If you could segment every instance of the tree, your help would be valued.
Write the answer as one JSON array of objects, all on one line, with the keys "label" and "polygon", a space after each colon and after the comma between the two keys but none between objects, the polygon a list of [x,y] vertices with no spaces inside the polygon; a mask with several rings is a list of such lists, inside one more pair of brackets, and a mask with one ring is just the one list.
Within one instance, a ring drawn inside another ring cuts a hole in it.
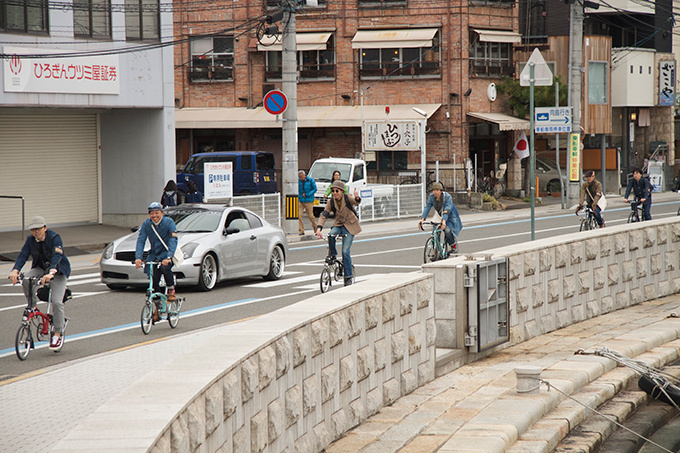
[{"label": "tree", "polygon": [[[523,118],[529,118],[530,114],[530,87],[524,87],[520,85],[519,80],[515,80],[510,78],[503,78],[497,85],[498,92],[509,97],[508,101],[516,116]],[[534,86],[534,101],[535,107],[550,107],[555,105],[555,86]],[[559,106],[566,106],[568,97],[568,90],[566,85],[562,82],[560,77],[555,77],[554,82],[559,84]]]}]

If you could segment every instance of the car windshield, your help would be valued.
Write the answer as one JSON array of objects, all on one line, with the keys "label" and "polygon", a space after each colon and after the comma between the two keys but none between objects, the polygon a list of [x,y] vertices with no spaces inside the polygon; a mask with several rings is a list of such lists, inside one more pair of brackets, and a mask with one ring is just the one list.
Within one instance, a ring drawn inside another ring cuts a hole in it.
[{"label": "car windshield", "polygon": [[318,182],[330,182],[332,178],[332,173],[336,170],[340,171],[341,177],[340,179],[344,182],[348,182],[351,169],[351,164],[343,164],[327,162],[315,162],[309,172],[309,176]]},{"label": "car windshield", "polygon": [[195,210],[183,209],[169,211],[165,214],[175,222],[178,232],[188,233],[211,232],[217,230],[223,212],[215,211]]}]

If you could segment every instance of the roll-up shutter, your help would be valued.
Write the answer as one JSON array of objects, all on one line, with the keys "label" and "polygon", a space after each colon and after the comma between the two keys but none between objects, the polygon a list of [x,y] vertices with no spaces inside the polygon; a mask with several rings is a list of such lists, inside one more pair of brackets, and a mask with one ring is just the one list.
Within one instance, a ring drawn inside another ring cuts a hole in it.
[{"label": "roll-up shutter", "polygon": [[[4,115],[0,116],[0,196],[20,196],[24,198],[26,223],[32,216],[39,215],[44,217],[49,225],[73,223],[97,222],[99,218],[100,189],[97,114],[77,115]],[[20,230],[21,226],[21,200],[0,198],[0,231]]]}]

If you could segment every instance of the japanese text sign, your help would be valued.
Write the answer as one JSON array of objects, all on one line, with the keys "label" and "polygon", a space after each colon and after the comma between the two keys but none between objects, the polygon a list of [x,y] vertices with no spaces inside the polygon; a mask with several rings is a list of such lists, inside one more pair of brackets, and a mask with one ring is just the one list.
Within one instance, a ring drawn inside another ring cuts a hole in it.
[{"label": "japanese text sign", "polygon": [[63,51],[3,46],[3,53],[9,56],[3,60],[4,70],[4,92],[46,93],[103,94],[120,94],[119,74],[120,66],[118,55],[53,57],[35,58],[25,57],[20,55],[43,55],[72,53],[73,51]]},{"label": "japanese text sign", "polygon": [[568,154],[569,160],[568,164],[569,180],[576,182],[580,181],[580,135],[577,133],[571,133],[569,137]]},{"label": "japanese text sign", "polygon": [[420,149],[418,126],[418,122],[414,121],[390,121],[370,122],[366,121],[364,124],[364,135],[365,137],[364,150],[376,151],[385,150],[416,150]]},{"label": "japanese text sign", "polygon": [[221,162],[217,163],[204,163],[204,197],[206,201],[212,199],[231,198],[233,195],[233,162]]},{"label": "japanese text sign", "polygon": [[659,62],[659,99],[658,106],[670,106],[674,105],[675,93],[675,60],[664,60]]}]

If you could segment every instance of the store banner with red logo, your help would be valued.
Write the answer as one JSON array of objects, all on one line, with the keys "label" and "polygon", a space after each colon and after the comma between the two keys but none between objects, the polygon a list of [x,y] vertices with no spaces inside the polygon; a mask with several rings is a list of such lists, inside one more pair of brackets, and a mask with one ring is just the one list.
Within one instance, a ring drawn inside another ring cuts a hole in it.
[{"label": "store banner with red logo", "polygon": [[3,53],[8,56],[3,60],[4,72],[4,92],[48,93],[99,94],[120,94],[120,65],[118,55],[85,56],[79,57],[71,55],[78,53],[71,50],[59,50],[4,46]]}]

